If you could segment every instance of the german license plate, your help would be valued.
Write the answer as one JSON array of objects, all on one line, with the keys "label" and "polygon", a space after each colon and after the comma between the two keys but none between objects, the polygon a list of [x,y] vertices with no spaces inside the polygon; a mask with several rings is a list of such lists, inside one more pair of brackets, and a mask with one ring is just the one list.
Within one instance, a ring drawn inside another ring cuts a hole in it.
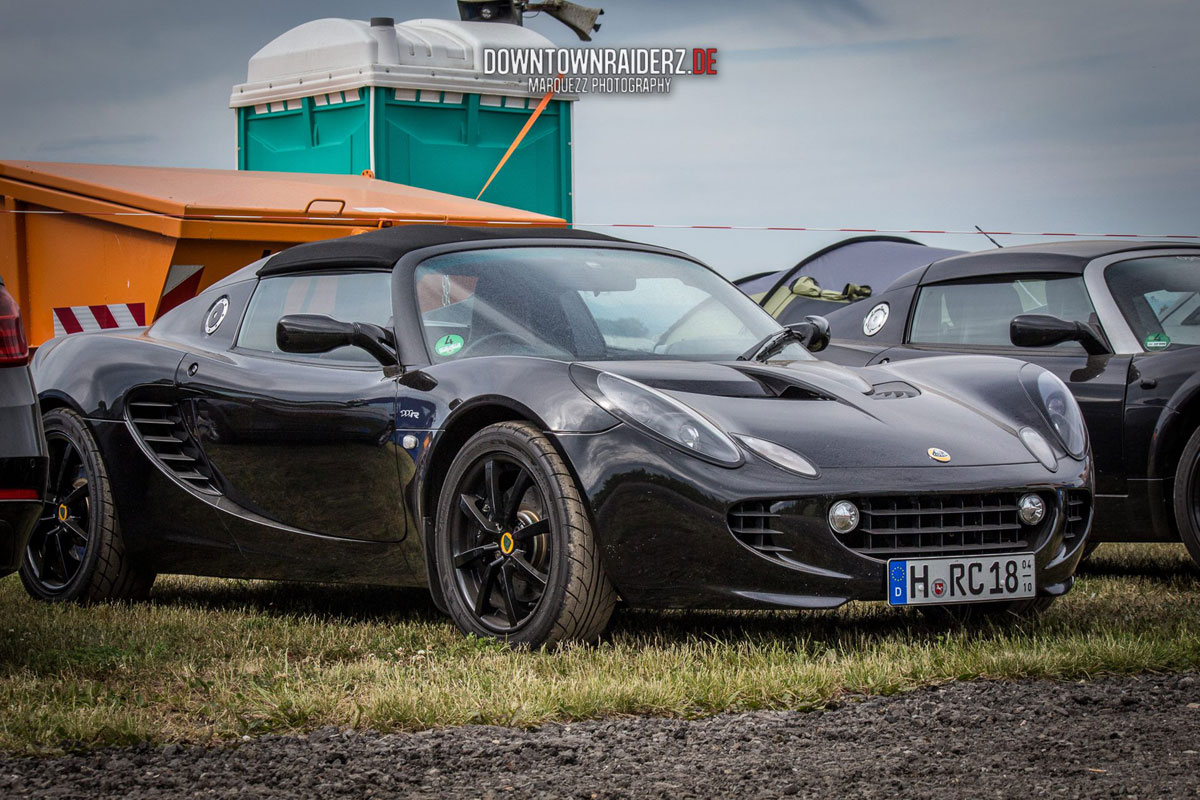
[{"label": "german license plate", "polygon": [[966,557],[948,557],[917,559],[893,559],[888,562],[888,600],[890,605],[946,604],[1016,599],[1032,597],[1036,594],[1034,554],[1021,553],[1000,556]]}]

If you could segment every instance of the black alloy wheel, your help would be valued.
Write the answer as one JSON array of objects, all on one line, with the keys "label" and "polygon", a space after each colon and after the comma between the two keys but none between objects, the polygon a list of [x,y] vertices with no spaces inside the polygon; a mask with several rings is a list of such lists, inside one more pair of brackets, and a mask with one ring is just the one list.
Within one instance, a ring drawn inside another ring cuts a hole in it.
[{"label": "black alloy wheel", "polygon": [[117,520],[106,468],[83,418],[69,409],[53,409],[43,416],[49,461],[49,476],[43,511],[30,538],[20,570],[21,579],[28,593],[36,599],[66,602],[90,602],[114,599],[138,599],[147,596],[155,577],[154,573],[137,567],[126,555]]},{"label": "black alloy wheel", "polygon": [[511,635],[531,616],[545,595],[548,582],[552,548],[551,523],[544,515],[545,503],[528,469],[507,455],[493,453],[476,462],[460,484],[459,513],[451,531],[451,549],[460,591],[471,601],[473,613],[483,626],[500,635]]},{"label": "black alloy wheel", "polygon": [[617,598],[600,562],[590,523],[578,489],[556,450],[537,428],[527,423],[509,422],[489,426],[472,437],[455,457],[442,487],[437,514],[435,552],[440,588],[452,619],[465,632],[534,647],[570,640],[594,640],[606,626]]},{"label": "black alloy wheel", "polygon": [[90,485],[82,456],[75,444],[61,431],[47,432],[46,440],[51,470],[42,514],[29,540],[27,559],[30,577],[38,582],[47,593],[60,593],[77,574],[83,563],[88,544],[91,513]]}]

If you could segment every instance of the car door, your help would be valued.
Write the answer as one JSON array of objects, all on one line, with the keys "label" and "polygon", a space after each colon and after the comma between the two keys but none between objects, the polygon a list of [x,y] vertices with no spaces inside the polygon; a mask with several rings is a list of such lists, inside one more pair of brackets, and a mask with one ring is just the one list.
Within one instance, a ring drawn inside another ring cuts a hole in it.
[{"label": "car door", "polygon": [[253,524],[234,525],[235,537],[244,553],[287,542],[287,532],[378,542],[399,541],[407,534],[395,444],[396,378],[363,350],[346,346],[323,354],[282,353],[274,341],[278,320],[286,314],[322,314],[344,321],[389,325],[391,314],[390,273],[377,271],[339,271],[327,269],[316,272],[266,277],[258,281],[232,346],[222,351],[190,351],[181,363],[177,381],[191,408],[195,440],[224,483],[223,508]]},{"label": "car door", "polygon": [[1046,348],[1016,348],[1009,341],[1009,327],[1012,317],[1026,313],[1049,314],[1068,320],[1086,322],[1103,335],[1080,275],[1041,274],[1025,276],[1007,275],[920,285],[901,345],[877,353],[871,363],[959,353],[975,353],[1008,356],[1037,364],[1051,370],[1069,386],[1078,401],[1089,428],[1095,460],[1098,494],[1124,494],[1123,446],[1120,435],[1130,360],[1130,355],[1089,355],[1079,343],[1069,342]]}]

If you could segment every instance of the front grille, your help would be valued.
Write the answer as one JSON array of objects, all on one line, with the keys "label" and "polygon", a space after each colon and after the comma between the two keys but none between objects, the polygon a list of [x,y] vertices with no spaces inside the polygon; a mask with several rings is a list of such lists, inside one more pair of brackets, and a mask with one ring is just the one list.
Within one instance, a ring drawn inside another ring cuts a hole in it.
[{"label": "front grille", "polygon": [[962,555],[1018,552],[1030,548],[1030,536],[1041,528],[1022,525],[1017,516],[1018,492],[981,494],[885,496],[853,499],[862,514],[858,528],[847,534],[834,534],[845,546],[863,555],[882,560],[912,556]]},{"label": "front grille", "polygon": [[1087,532],[1091,514],[1091,496],[1089,492],[1082,490],[1069,490],[1067,494],[1066,520],[1063,537],[1064,541],[1072,541],[1082,536]]},{"label": "front grille", "polygon": [[741,543],[770,558],[777,559],[792,551],[782,543],[786,537],[777,527],[780,516],[779,509],[785,502],[749,501],[733,506],[728,515],[728,523],[733,534]]},{"label": "front grille", "polygon": [[177,405],[172,403],[149,401],[133,401],[126,404],[128,422],[146,449],[160,465],[185,483],[203,493],[215,495],[220,493],[213,480],[211,472],[187,430]]}]

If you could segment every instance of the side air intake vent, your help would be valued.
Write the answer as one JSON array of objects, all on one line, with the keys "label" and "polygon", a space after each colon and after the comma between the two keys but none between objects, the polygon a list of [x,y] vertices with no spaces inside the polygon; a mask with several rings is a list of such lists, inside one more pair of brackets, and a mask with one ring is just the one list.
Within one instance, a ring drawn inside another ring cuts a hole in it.
[{"label": "side air intake vent", "polygon": [[1066,520],[1064,528],[1064,540],[1070,541],[1075,539],[1087,532],[1089,526],[1091,514],[1091,494],[1085,490],[1069,490],[1067,493]]},{"label": "side air intake vent", "polygon": [[178,407],[172,403],[147,401],[135,401],[127,403],[127,420],[134,433],[161,466],[184,482],[200,492],[213,495],[220,494],[213,480],[211,472],[187,431]]},{"label": "side air intake vent", "polygon": [[784,534],[775,527],[780,515],[775,506],[784,504],[767,501],[748,501],[736,505],[729,511],[728,522],[731,532],[741,543],[766,556],[777,560],[792,551],[780,543]]}]

